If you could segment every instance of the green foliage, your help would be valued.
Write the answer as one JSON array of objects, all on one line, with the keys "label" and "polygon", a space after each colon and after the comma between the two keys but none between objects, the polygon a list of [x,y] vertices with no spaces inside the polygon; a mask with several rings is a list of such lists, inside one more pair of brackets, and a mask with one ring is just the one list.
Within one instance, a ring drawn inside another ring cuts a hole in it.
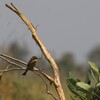
[{"label": "green foliage", "polygon": [[91,67],[97,75],[97,81],[100,82],[100,74],[99,69],[95,64],[95,63],[89,61],[88,63],[89,63]]},{"label": "green foliage", "polygon": [[[72,100],[75,100],[75,98],[78,97],[80,100],[100,100],[100,74],[99,69],[95,64],[95,63],[88,61],[90,62],[88,62],[92,69],[92,70],[87,73],[87,78],[86,76],[85,82],[83,82],[76,78],[71,75],[70,76],[68,80],[67,78],[67,83],[68,87],[72,93],[76,96],[77,97],[74,97],[71,96]],[[93,81],[90,79],[95,79]]]}]

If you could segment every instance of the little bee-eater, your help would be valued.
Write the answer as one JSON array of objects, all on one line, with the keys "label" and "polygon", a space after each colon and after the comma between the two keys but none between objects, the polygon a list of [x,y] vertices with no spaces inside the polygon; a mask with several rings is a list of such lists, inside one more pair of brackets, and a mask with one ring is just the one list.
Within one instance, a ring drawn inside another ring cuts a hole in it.
[{"label": "little bee-eater", "polygon": [[33,70],[33,66],[34,68],[36,64],[38,58],[35,56],[33,56],[29,61],[27,65],[27,67],[25,71],[22,75],[27,75],[25,74],[29,71],[27,70]]}]

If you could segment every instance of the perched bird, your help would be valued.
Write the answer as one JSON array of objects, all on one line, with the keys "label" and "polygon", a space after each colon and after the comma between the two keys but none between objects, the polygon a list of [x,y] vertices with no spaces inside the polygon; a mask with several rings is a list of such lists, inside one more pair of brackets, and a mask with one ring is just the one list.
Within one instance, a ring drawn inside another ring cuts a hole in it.
[{"label": "perched bird", "polygon": [[27,75],[25,74],[29,71],[27,70],[33,70],[33,67],[35,67],[37,60],[38,59],[40,59],[35,56],[33,56],[29,61],[27,65],[27,67],[25,71],[22,75]]}]

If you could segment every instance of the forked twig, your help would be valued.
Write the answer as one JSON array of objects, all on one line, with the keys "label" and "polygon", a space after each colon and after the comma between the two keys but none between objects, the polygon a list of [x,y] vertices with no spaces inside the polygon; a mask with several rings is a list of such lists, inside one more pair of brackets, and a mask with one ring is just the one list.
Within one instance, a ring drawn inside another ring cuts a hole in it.
[{"label": "forked twig", "polygon": [[54,94],[50,92],[49,89],[48,85],[44,78],[41,76],[39,72],[35,72],[42,80],[45,84],[46,88],[46,93],[50,95],[56,100],[58,99],[53,95]]},{"label": "forked twig", "polygon": [[[4,69],[1,74],[0,72],[0,81],[2,77],[6,71]],[[6,68],[7,71],[8,69],[11,65],[10,63]]]}]

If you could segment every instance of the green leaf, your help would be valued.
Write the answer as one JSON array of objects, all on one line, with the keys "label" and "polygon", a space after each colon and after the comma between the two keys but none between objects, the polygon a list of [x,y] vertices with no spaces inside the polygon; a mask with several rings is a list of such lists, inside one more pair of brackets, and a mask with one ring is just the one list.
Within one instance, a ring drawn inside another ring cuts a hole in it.
[{"label": "green leaf", "polygon": [[71,78],[70,78],[68,79],[67,80],[67,84],[70,90],[73,90],[77,88],[75,87],[77,82],[75,79]]},{"label": "green leaf", "polygon": [[69,78],[71,78],[77,81],[77,79],[74,72],[70,71],[69,74]]},{"label": "green leaf", "polygon": [[90,85],[91,83],[90,77],[90,73],[88,72],[86,77],[85,82],[86,83]]},{"label": "green leaf", "polygon": [[92,94],[94,99],[95,97],[95,100],[100,100],[100,94],[99,96],[100,92],[98,93],[94,92]]},{"label": "green leaf", "polygon": [[86,97],[85,93],[79,90],[78,90],[76,85],[77,81],[75,79],[71,78],[69,78],[68,80],[67,78],[67,83],[68,87],[71,91],[71,92],[80,98],[82,99],[80,100],[87,100]]},{"label": "green leaf", "polygon": [[100,88],[100,83],[97,83],[96,87]]},{"label": "green leaf", "polygon": [[91,62],[92,61],[88,61],[89,64],[94,71],[98,74],[99,74],[99,70],[95,63]]},{"label": "green leaf", "polygon": [[92,70],[91,71],[90,75],[91,75],[95,82],[97,82],[97,80]]},{"label": "green leaf", "polygon": [[92,88],[91,87],[91,86],[83,82],[77,82],[77,84],[76,84],[79,88],[88,92],[90,92]]},{"label": "green leaf", "polygon": [[80,82],[79,78],[78,80],[77,78],[74,73],[73,75],[73,72],[69,72],[69,79],[73,79],[73,81]]}]

